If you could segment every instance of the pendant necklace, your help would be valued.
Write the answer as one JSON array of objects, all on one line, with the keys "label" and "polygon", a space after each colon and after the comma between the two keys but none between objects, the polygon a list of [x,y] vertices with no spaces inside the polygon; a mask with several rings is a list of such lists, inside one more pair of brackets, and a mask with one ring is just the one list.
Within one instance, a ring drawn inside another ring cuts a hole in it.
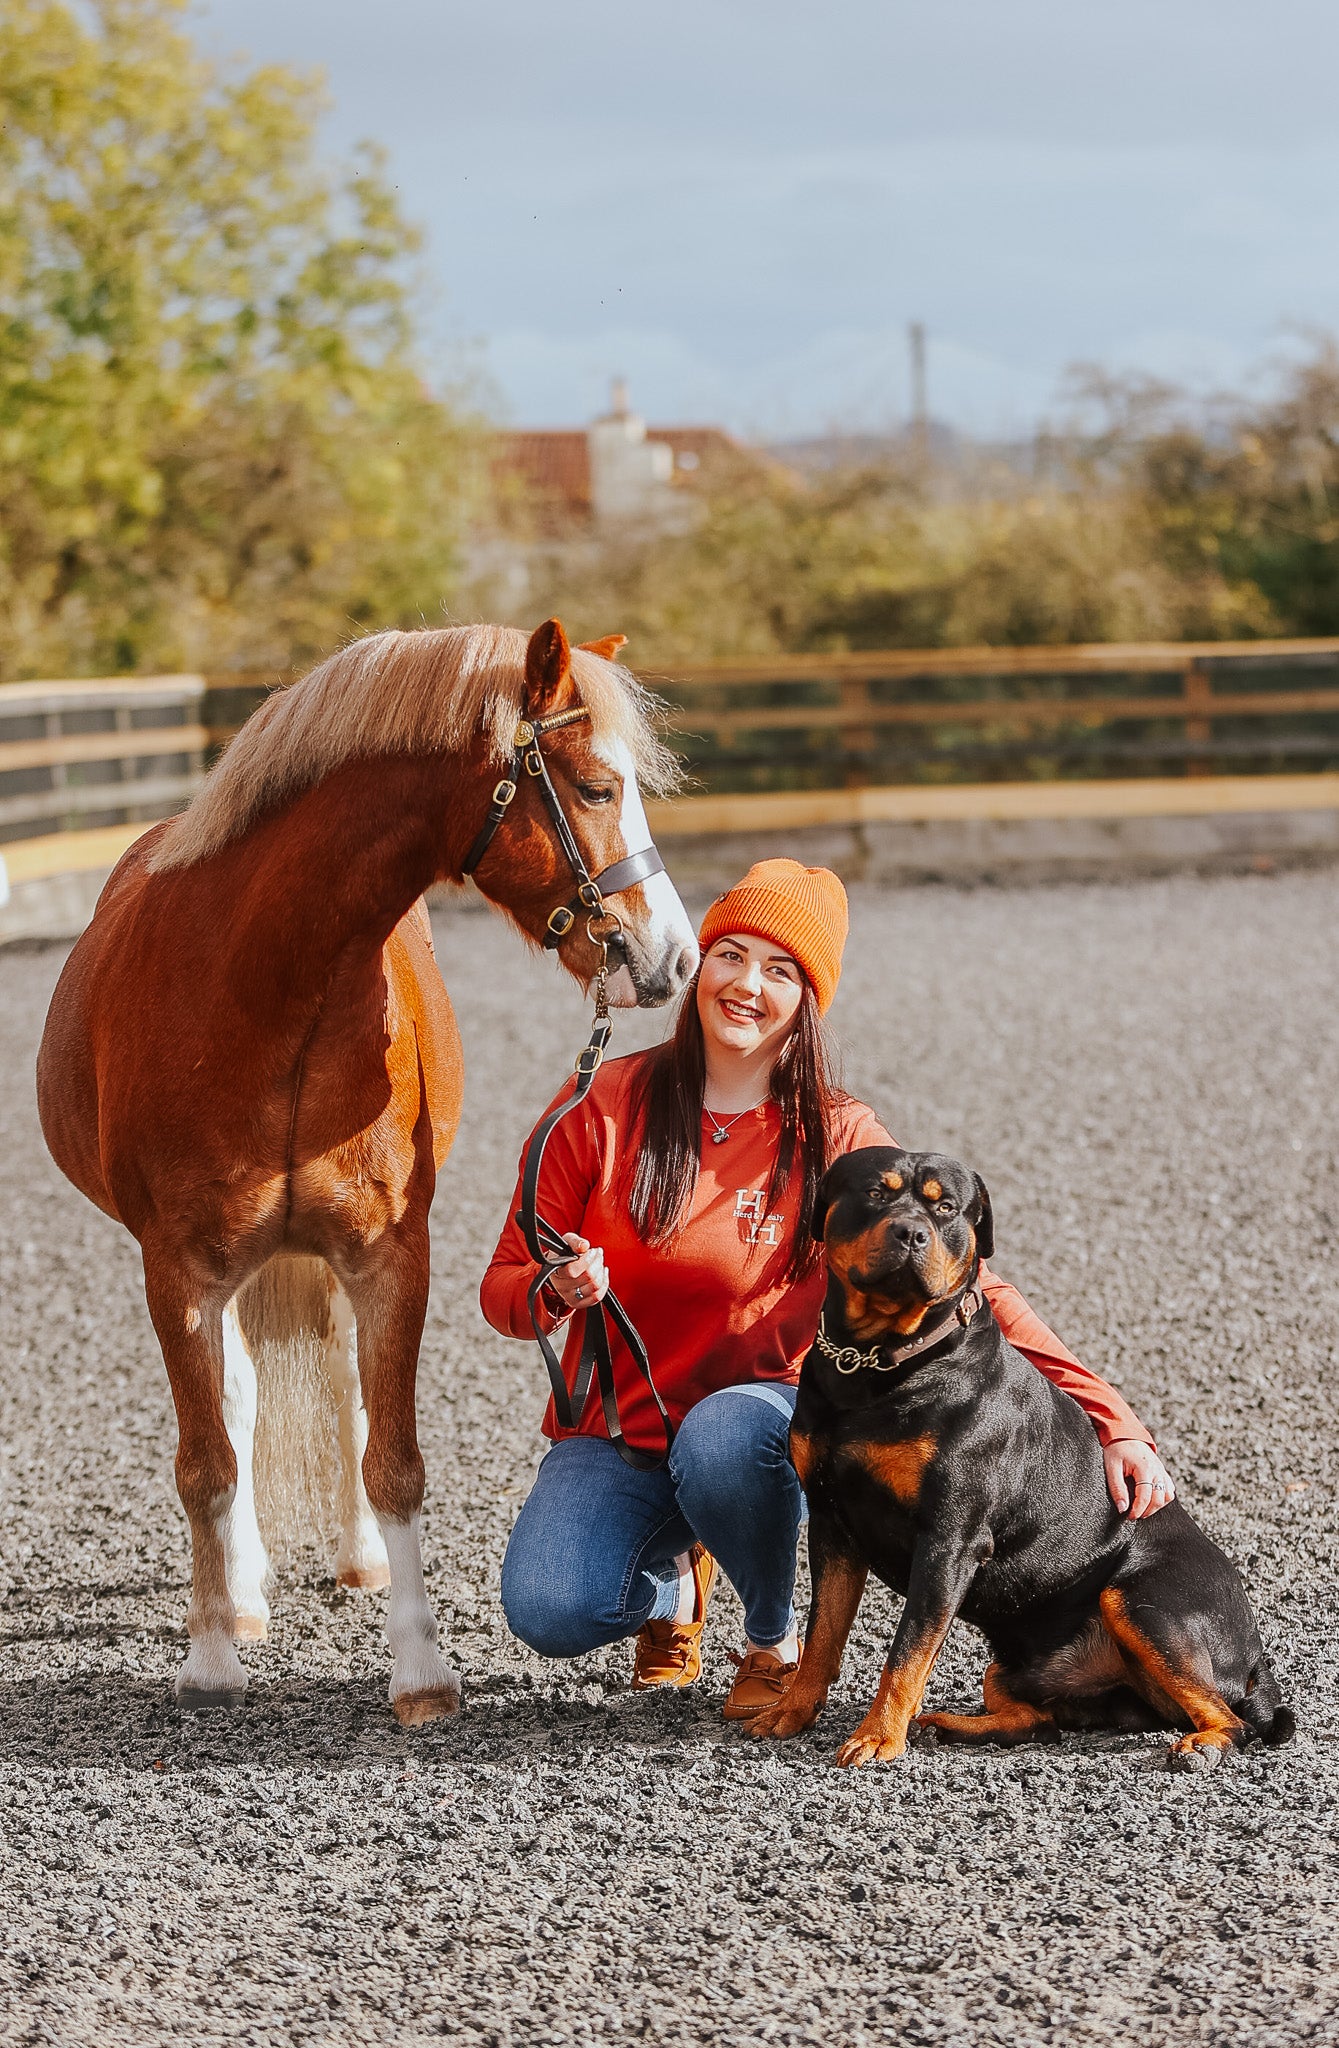
[{"label": "pendant necklace", "polygon": [[752,1105],[731,1117],[723,1125],[717,1118],[708,1106],[703,1105],[705,1113],[713,1125],[711,1141],[714,1145],[722,1144],[728,1139],[734,1126],[742,1117],[755,1111],[769,1098],[765,1096]]}]

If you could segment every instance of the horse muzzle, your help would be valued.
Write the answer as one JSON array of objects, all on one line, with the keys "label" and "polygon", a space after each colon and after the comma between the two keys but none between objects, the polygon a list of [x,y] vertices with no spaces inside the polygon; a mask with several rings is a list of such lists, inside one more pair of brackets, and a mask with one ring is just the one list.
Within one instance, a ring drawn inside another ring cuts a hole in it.
[{"label": "horse muzzle", "polygon": [[676,938],[669,945],[657,947],[653,958],[648,958],[646,949],[634,933],[623,933],[622,958],[616,966],[611,965],[607,986],[607,1000],[612,1008],[656,1008],[674,1000],[691,981],[698,965],[698,951],[695,941]]}]

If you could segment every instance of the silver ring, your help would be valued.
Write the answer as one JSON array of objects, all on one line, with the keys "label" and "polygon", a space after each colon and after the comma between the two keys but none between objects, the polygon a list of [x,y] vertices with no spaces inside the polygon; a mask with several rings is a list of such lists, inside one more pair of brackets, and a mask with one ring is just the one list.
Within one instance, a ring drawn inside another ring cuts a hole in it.
[{"label": "silver ring", "polygon": [[583,1296],[583,1291],[582,1287],[578,1285],[575,1291],[575,1300],[578,1301],[582,1300]]}]

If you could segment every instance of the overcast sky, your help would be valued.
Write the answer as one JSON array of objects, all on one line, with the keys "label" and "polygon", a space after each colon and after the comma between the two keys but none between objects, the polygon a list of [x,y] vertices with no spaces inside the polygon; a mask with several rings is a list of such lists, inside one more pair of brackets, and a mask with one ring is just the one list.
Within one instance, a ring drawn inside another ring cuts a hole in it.
[{"label": "overcast sky", "polygon": [[1339,8],[1327,0],[657,0],[205,0],[197,25],[210,47],[324,68],[333,102],[329,147],[372,136],[387,145],[405,210],[426,229],[439,332],[456,349],[475,343],[503,413],[517,424],[579,424],[603,408],[611,372],[628,376],[635,405],[657,422],[715,421],[769,435],[893,424],[908,409],[907,322],[928,326],[931,411],[982,432],[1021,430],[1046,412],[1066,364],[1088,358],[1216,385],[1245,382],[1301,326],[1339,327]]}]

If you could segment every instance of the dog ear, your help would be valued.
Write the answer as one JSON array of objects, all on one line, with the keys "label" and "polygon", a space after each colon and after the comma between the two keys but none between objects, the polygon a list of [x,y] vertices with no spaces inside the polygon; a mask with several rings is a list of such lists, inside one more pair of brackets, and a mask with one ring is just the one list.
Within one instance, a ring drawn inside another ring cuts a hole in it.
[{"label": "dog ear", "polygon": [[535,629],[528,642],[525,660],[525,710],[527,717],[534,719],[547,717],[560,707],[571,693],[570,676],[570,647],[564,628],[556,618],[551,618]]},{"label": "dog ear", "polygon": [[987,1258],[993,1254],[995,1247],[993,1209],[989,1191],[979,1175],[974,1175],[977,1213],[973,1219],[978,1257]]},{"label": "dog ear", "polygon": [[831,1170],[822,1177],[816,1192],[810,1224],[812,1238],[820,1242],[824,1240],[826,1220],[832,1198],[829,1191]]}]

